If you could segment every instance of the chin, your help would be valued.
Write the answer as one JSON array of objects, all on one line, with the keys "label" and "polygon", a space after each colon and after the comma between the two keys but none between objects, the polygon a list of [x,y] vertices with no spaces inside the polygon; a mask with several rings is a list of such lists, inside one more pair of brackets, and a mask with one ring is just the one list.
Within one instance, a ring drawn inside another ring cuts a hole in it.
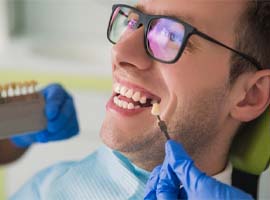
[{"label": "chin", "polygon": [[122,151],[120,150],[124,147],[124,143],[121,139],[121,136],[113,134],[113,132],[105,128],[105,130],[104,130],[103,126],[100,132],[100,136],[103,143],[110,148],[114,150],[115,150]]},{"label": "chin", "polygon": [[[128,134],[126,134],[122,131],[118,129],[114,126],[112,122],[111,123],[107,123],[107,120],[105,119],[102,125],[100,132],[100,136],[102,140],[103,143],[110,148],[115,150],[122,151],[122,150],[128,148],[126,147],[130,144],[129,140],[131,140],[131,138],[126,136],[128,136]],[[108,121],[110,121],[109,119]]]},{"label": "chin", "polygon": [[141,127],[135,130],[130,128],[127,132],[121,129],[108,117],[109,118],[105,118],[100,131],[100,136],[104,144],[110,148],[119,151],[123,153],[134,153],[143,151],[149,149],[152,145],[152,144],[156,143],[155,139],[156,140],[160,141],[160,133],[155,128],[151,127],[145,127],[143,128]]}]

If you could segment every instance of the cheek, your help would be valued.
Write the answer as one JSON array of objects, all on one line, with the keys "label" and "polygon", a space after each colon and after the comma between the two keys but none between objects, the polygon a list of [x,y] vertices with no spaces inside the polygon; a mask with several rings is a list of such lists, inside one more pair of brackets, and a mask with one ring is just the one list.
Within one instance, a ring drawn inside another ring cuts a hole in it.
[{"label": "cheek", "polygon": [[[168,90],[169,96],[176,96],[179,100],[189,96],[192,91],[194,91],[198,84],[197,83],[193,76],[194,72],[192,71],[192,67],[191,67],[187,65],[170,65],[172,66],[164,67],[163,69],[163,73],[162,71],[164,81],[166,85]],[[198,79],[197,76],[196,79]]]},{"label": "cheek", "polygon": [[195,55],[191,54],[183,54],[182,58],[175,64],[163,68],[163,77],[166,82],[169,91],[180,95],[184,95],[195,94],[201,91],[207,90],[212,88],[216,88],[222,86],[227,85],[229,78],[229,69],[228,58],[224,56],[214,59],[209,56],[202,54]]},{"label": "cheek", "polygon": [[202,52],[197,52],[189,56],[183,57],[183,66],[190,66],[189,73],[192,73],[192,83],[206,89],[221,85],[228,82],[229,78],[230,68],[230,52],[221,48],[215,47],[217,48],[212,48],[212,44],[207,43],[207,44]]},{"label": "cheek", "polygon": [[185,69],[182,70],[178,68],[180,66],[170,65],[172,66],[167,66],[163,68],[162,74],[164,83],[166,86],[166,90],[165,101],[163,101],[161,106],[164,111],[162,113],[161,117],[166,121],[170,121],[175,117],[174,114],[176,114],[178,109],[181,108],[181,109],[185,107],[187,103],[191,100],[193,96],[192,91],[195,89],[192,89],[193,85],[190,85],[190,79],[183,75],[186,74]]},{"label": "cheek", "polygon": [[211,63],[205,62],[207,64],[203,64],[196,59],[195,56],[190,55],[190,57],[186,56],[180,61],[173,65],[169,65],[162,68],[162,73],[163,79],[167,87],[167,98],[164,107],[166,111],[163,116],[166,119],[168,119],[179,111],[186,112],[190,112],[185,109],[192,109],[192,102],[200,102],[200,98],[204,95],[208,96],[210,92],[222,89],[227,86],[227,77],[225,72],[221,70],[222,71],[212,72],[215,74],[210,74],[210,68],[215,68],[215,63],[210,66]]}]

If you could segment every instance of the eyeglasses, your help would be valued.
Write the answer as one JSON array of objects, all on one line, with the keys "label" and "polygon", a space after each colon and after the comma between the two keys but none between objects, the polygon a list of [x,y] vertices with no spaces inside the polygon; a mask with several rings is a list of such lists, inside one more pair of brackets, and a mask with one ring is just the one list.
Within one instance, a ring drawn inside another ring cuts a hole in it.
[{"label": "eyeglasses", "polygon": [[175,63],[179,59],[183,52],[188,42],[188,39],[193,35],[197,35],[207,40],[225,48],[237,54],[243,58],[247,60],[252,64],[258,69],[262,69],[261,65],[257,60],[250,56],[246,54],[240,52],[222,43],[200,31],[191,25],[179,19],[173,17],[158,15],[148,15],[143,13],[139,10],[133,7],[126,5],[121,4],[113,5],[112,12],[109,23],[107,33],[108,38],[111,43],[116,44],[121,38],[133,33],[134,31],[138,29],[143,25],[144,27],[144,44],[147,54],[153,59],[163,63]]}]

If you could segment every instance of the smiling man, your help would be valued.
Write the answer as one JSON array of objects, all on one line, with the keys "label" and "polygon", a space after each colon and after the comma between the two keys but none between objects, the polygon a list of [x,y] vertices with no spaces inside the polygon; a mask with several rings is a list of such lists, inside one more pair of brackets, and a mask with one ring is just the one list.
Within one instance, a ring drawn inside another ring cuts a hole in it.
[{"label": "smiling man", "polygon": [[[101,135],[105,144],[123,153],[133,161],[137,166],[150,170],[163,160],[164,153],[161,149],[165,141],[163,136],[156,126],[156,118],[152,117],[149,109],[144,106],[145,99],[160,101],[162,113],[160,117],[168,123],[168,129],[173,132],[172,138],[183,143],[185,148],[196,161],[199,168],[211,175],[221,171],[227,163],[227,157],[230,144],[241,122],[250,121],[260,115],[267,107],[269,103],[269,91],[270,83],[269,70],[256,71],[264,66],[269,68],[269,60],[267,55],[263,60],[255,61],[255,57],[262,58],[262,54],[252,50],[262,45],[253,40],[260,36],[263,41],[263,35],[254,35],[256,33],[238,32],[240,28],[249,31],[250,27],[243,27],[242,23],[247,23],[244,13],[251,2],[243,1],[174,1],[168,2],[160,0],[151,1],[141,1],[138,5],[139,10],[123,6],[116,7],[109,29],[109,37],[115,44],[112,51],[113,59],[112,64],[115,93],[109,103],[106,117],[102,128]],[[236,41],[243,49],[238,50],[246,53],[236,53],[216,43],[218,41],[232,48],[237,46]],[[141,13],[175,16],[177,19],[150,17]],[[123,24],[126,18],[139,23],[130,27]],[[247,71],[237,79],[236,78],[241,71]],[[164,45],[163,37],[169,38]],[[163,62],[171,62],[177,58],[177,61],[169,64]],[[212,162],[205,162],[206,159]],[[251,41],[248,37],[253,37]],[[213,42],[213,37],[217,41]],[[167,36],[164,31],[168,32]]]},{"label": "smiling man", "polygon": [[150,171],[163,162],[165,154],[164,148],[166,140],[158,127],[156,118],[150,114],[153,101],[160,103],[161,112],[160,116],[167,124],[170,137],[177,142],[181,142],[200,170],[227,184],[230,184],[231,167],[228,161],[228,153],[233,139],[242,123],[251,121],[261,115],[269,105],[270,99],[270,51],[269,47],[270,21],[270,3],[266,1],[254,1],[240,0],[236,1],[158,0],[140,0],[136,8],[125,5],[114,5],[108,28],[108,38],[114,45],[112,51],[112,72],[114,84],[114,91],[107,105],[106,117],[101,129],[101,137],[107,147],[101,148],[81,162],[68,162],[57,165],[43,171],[36,176],[19,191],[13,198],[42,199],[142,199],[146,182]]}]

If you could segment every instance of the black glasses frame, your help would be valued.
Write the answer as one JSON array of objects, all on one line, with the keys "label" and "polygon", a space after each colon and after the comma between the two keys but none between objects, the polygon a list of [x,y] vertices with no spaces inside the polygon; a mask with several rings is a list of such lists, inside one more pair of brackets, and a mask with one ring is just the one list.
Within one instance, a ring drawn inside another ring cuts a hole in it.
[{"label": "black glasses frame", "polygon": [[[204,39],[214,43],[231,51],[235,53],[248,61],[252,64],[259,70],[263,69],[263,68],[259,62],[254,58],[253,57],[246,54],[238,51],[232,48],[200,31],[191,25],[184,21],[173,17],[161,15],[149,15],[142,12],[138,9],[128,5],[122,4],[114,4],[112,7],[112,12],[109,23],[107,31],[107,37],[109,41],[113,44],[116,44],[117,42],[111,40],[110,37],[111,27],[113,15],[116,9],[120,7],[121,8],[122,7],[130,9],[137,14],[138,14],[139,18],[135,28],[137,29],[141,27],[143,24],[144,28],[144,46],[148,55],[153,59],[163,63],[171,64],[176,62],[181,56],[187,44],[189,38],[193,35],[197,35]],[[147,38],[147,34],[150,28],[151,21],[156,19],[160,19],[160,18],[173,20],[174,21],[179,23],[184,26],[185,30],[185,31],[181,47],[180,48],[176,57],[171,61],[164,61],[153,56],[150,52],[151,51],[148,45]]]}]

